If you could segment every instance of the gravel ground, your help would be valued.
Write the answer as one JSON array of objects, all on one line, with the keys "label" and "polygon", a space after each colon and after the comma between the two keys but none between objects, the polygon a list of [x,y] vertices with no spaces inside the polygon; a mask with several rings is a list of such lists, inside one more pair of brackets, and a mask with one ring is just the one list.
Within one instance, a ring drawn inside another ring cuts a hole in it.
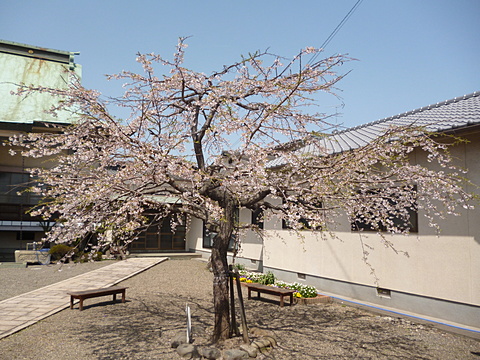
[{"label": "gravel ground", "polygon": [[[213,325],[212,292],[212,275],[206,269],[206,263],[195,260],[169,260],[121,283],[128,287],[126,304],[104,302],[100,299],[87,300],[84,311],[64,310],[20,332],[0,340],[0,359],[143,359],[180,359],[170,345],[173,338],[186,327],[185,304],[191,305],[192,323],[196,327],[195,344],[206,345]],[[258,356],[257,359],[456,359],[480,359],[480,341],[443,332],[434,328],[391,317],[380,316],[361,310],[338,304],[297,305],[280,308],[277,302],[245,300],[248,326],[272,330],[278,341],[278,346],[268,353]],[[23,269],[0,269],[3,275],[16,277]],[[35,282],[36,274],[43,274],[39,271],[30,271],[24,281]],[[14,285],[19,282],[1,280],[2,294],[5,284]],[[224,344],[226,348],[241,340],[236,338]]]}]

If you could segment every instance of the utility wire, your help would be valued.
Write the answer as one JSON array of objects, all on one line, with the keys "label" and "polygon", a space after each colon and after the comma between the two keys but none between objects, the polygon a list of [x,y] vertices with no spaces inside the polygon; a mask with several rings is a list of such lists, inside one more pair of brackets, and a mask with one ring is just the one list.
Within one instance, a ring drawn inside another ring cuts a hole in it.
[{"label": "utility wire", "polygon": [[[362,2],[364,0],[357,0],[357,1],[354,5],[341,21],[337,26],[327,38],[319,48],[324,49],[335,36],[351,16],[359,6]],[[308,63],[311,64],[316,58],[319,54],[320,53],[316,53]]]},{"label": "utility wire", "polygon": [[359,6],[363,0],[358,0],[352,8],[346,15],[339,24],[324,42],[321,46],[321,48],[325,48],[328,44],[343,26]]},{"label": "utility wire", "polygon": [[[341,21],[337,26],[327,38],[321,46],[322,47],[319,48],[324,49],[335,36],[359,6],[362,2],[364,0],[357,0],[357,1],[354,5]],[[317,53],[308,61],[308,65],[312,64],[315,60],[318,57],[319,53]],[[233,145],[239,144],[240,140],[241,139],[238,139]]]}]

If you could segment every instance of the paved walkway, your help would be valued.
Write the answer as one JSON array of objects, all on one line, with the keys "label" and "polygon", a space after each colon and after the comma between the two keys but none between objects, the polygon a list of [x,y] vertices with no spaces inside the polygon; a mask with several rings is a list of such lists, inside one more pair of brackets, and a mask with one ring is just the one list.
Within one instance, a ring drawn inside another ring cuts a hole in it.
[{"label": "paved walkway", "polygon": [[10,335],[70,306],[70,296],[66,294],[69,291],[80,291],[94,288],[107,287],[114,285],[139,273],[167,259],[166,257],[153,257],[149,258],[133,258],[118,262],[104,267],[33,291],[1,301],[0,302],[0,339]]}]

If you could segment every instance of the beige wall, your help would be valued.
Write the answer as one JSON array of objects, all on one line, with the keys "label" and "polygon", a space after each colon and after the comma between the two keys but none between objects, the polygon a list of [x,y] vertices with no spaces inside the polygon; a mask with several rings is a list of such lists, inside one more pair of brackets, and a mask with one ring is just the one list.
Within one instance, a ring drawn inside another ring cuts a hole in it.
[{"label": "beige wall", "polygon": [[[272,230],[267,232],[264,249],[264,266],[300,273],[370,286],[378,286],[392,290],[472,304],[480,306],[480,260],[480,245],[473,237],[429,236],[416,236],[388,235],[387,239],[393,242],[397,251],[407,251],[409,257],[385,247],[378,234],[362,234],[350,232],[336,232],[337,239],[322,239],[312,232],[304,233],[302,240],[294,233],[287,230]],[[367,259],[372,268],[362,259],[363,249],[369,252]],[[370,273],[373,268],[375,275]],[[378,284],[374,283],[377,276]]]},{"label": "beige wall", "polygon": [[[441,231],[438,235],[436,230],[429,227],[428,222],[420,211],[419,216],[419,233],[407,235],[386,235],[386,239],[394,244],[395,250],[385,246],[378,234],[366,232],[359,233],[350,231],[350,225],[347,219],[338,219],[341,224],[335,233],[336,238],[332,238],[328,235],[305,231],[298,233],[288,230],[281,230],[281,221],[274,219],[267,221],[264,242],[256,235],[250,232],[243,241],[240,257],[248,259],[263,260],[263,267],[271,268],[357,284],[383,288],[415,295],[430,297],[480,306],[480,209],[462,210],[460,217],[450,216],[440,222]],[[466,177],[476,184],[480,184],[480,142],[476,133],[464,136],[471,142],[456,146],[452,152],[458,165],[469,169]],[[199,235],[196,241],[190,242],[192,248],[202,250],[201,235],[201,221],[200,226],[195,232]],[[416,152],[413,160],[418,163],[431,166],[426,160],[424,154]],[[241,221],[249,222],[250,210],[241,210]],[[371,268],[363,258],[363,251],[368,251],[367,260]],[[476,187],[470,186],[466,189],[473,192]],[[404,252],[410,255],[405,257]]]},{"label": "beige wall", "polygon": [[[327,235],[327,239],[322,239],[320,235],[309,231],[303,231],[299,234],[286,230],[282,230],[279,222],[269,224],[269,229],[264,244],[264,266],[363,285],[383,287],[392,290],[476,305],[480,305],[480,206],[473,210],[462,209],[460,216],[449,216],[444,220],[439,221],[441,229],[440,233],[428,226],[428,220],[419,212],[419,233],[406,236],[386,234],[386,239],[394,244],[396,252],[382,243],[382,239],[378,234],[366,232],[351,232],[347,218],[340,219],[341,227],[334,233],[338,238],[334,239]],[[479,134],[462,135],[470,142],[461,144],[452,149],[456,165],[469,169],[465,177],[475,184],[480,184],[480,147]],[[432,167],[421,152],[417,151],[413,160],[417,163]],[[362,258],[364,250],[369,253],[367,261]],[[468,191],[478,191],[475,186],[467,186]],[[409,253],[408,258],[403,252]]]},{"label": "beige wall", "polygon": [[[263,242],[261,238],[257,232],[249,231],[242,235],[241,240],[241,247],[237,257],[241,257],[256,260],[262,260],[263,252]],[[251,220],[252,212],[247,209],[241,209],[240,214],[240,222],[243,223],[250,224]]]}]

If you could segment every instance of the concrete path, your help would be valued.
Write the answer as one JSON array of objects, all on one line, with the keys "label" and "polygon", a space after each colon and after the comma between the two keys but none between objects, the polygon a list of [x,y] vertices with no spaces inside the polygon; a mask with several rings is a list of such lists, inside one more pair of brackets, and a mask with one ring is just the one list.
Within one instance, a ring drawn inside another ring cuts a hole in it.
[{"label": "concrete path", "polygon": [[133,258],[117,262],[99,269],[44,287],[24,294],[0,301],[0,339],[10,335],[70,306],[70,296],[66,294],[69,291],[78,291],[96,288],[107,287],[114,285],[168,259],[165,257],[151,257],[149,258]]}]

